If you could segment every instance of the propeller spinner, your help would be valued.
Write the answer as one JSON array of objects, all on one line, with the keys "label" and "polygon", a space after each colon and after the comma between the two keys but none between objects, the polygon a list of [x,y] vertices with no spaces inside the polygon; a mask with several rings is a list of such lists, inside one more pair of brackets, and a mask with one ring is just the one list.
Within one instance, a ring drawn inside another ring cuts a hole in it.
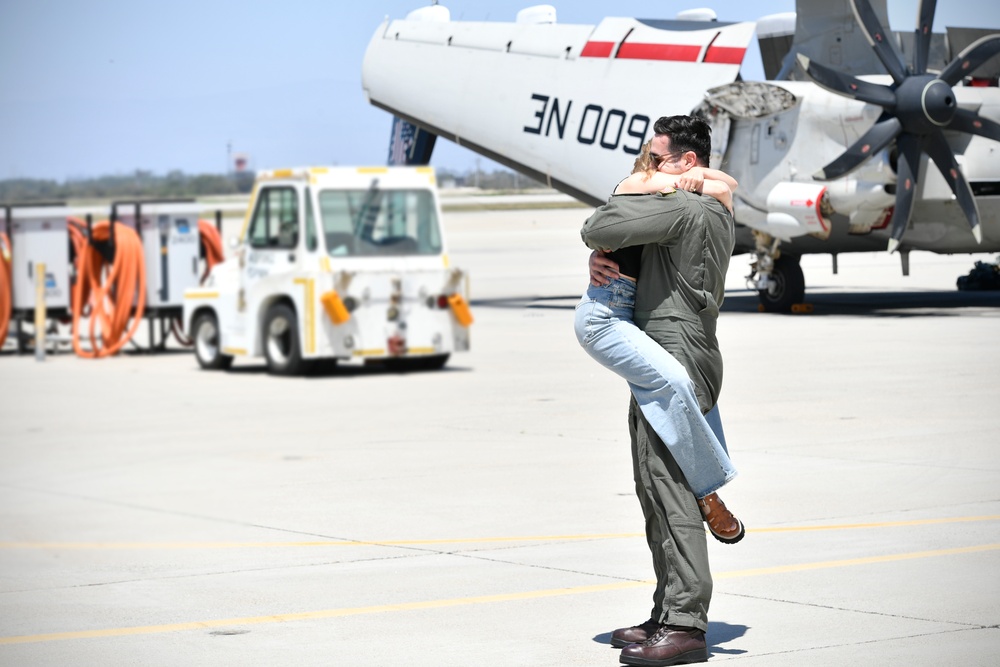
[{"label": "propeller spinner", "polygon": [[921,154],[927,154],[935,163],[956,197],[970,224],[977,243],[982,239],[978,209],[972,192],[943,133],[945,129],[974,134],[1000,141],[1000,125],[976,113],[958,108],[952,87],[994,55],[1000,52],[1000,35],[990,35],[975,42],[963,51],[937,75],[927,73],[927,61],[936,0],[921,0],[918,16],[913,67],[905,64],[890,35],[885,31],[867,0],[850,0],[853,10],[877,56],[893,79],[893,85],[885,86],[864,81],[819,64],[800,54],[798,58],[803,69],[814,82],[832,92],[882,107],[884,113],[873,126],[841,155],[813,176],[818,180],[828,181],[846,175],[895,140],[898,154],[896,201],[888,250],[893,251],[898,246],[912,213]]}]

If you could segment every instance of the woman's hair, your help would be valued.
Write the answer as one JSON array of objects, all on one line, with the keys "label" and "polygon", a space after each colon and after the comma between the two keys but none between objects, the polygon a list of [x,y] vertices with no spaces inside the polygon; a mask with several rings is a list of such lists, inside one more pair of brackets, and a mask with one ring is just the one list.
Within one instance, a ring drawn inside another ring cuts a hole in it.
[{"label": "woman's hair", "polygon": [[651,145],[651,140],[643,144],[639,155],[635,159],[632,173],[634,174],[642,172],[646,173],[647,179],[653,175],[657,169],[657,165],[652,158],[650,153]]}]

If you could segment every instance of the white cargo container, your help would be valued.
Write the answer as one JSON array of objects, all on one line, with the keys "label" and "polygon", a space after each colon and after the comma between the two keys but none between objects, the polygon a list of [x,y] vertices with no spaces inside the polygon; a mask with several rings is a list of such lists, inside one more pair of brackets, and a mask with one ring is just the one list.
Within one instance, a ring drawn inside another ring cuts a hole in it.
[{"label": "white cargo container", "polygon": [[[200,238],[198,220],[198,215],[202,207],[193,202],[139,202],[135,203],[117,203],[115,214],[119,222],[137,230],[141,239],[146,273],[146,308],[153,312],[163,309],[175,309],[179,312],[184,302],[183,296],[185,290],[199,285]],[[137,215],[142,224],[136,224]]]},{"label": "white cargo container", "polygon": [[69,311],[71,288],[69,277],[69,241],[67,229],[67,208],[61,205],[43,206],[10,206],[8,217],[11,245],[12,308],[15,313],[33,311],[36,306],[36,289],[37,267],[43,264],[45,268],[45,310]]}]

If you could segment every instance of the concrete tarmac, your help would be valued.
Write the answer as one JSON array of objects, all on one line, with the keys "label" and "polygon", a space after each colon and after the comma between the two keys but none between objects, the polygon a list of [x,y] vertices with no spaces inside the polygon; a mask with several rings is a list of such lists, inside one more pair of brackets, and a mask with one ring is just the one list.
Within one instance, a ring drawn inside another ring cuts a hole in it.
[{"label": "concrete tarmac", "polygon": [[[452,262],[470,270],[474,315],[472,352],[455,355],[443,371],[404,374],[344,367],[301,378],[271,378],[260,361],[238,361],[230,372],[201,372],[191,353],[132,354],[90,362],[62,352],[43,361],[6,352],[0,360],[0,665],[257,665],[612,666],[619,655],[608,643],[611,630],[649,616],[652,569],[633,486],[626,425],[627,387],[579,350],[572,332],[573,307],[585,287],[587,251],[578,240],[582,209],[446,213]],[[898,259],[881,253],[841,257],[839,275],[832,275],[828,256],[803,261],[813,315],[759,315],[754,294],[743,285],[747,257],[734,257],[719,331],[727,365],[721,410],[739,477],[720,493],[750,529],[745,540],[731,547],[708,539],[715,577],[709,634],[711,661],[749,666],[904,665],[996,665],[1000,660],[1000,382],[1000,294],[955,292],[954,284],[980,257],[913,254],[910,277],[899,276]]]}]

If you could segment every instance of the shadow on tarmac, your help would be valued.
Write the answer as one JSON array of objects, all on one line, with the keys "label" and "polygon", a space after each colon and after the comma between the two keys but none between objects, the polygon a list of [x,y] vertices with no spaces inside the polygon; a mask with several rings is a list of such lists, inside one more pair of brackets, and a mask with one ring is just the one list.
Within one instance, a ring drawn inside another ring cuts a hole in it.
[{"label": "shadow on tarmac", "polygon": [[[844,315],[887,317],[940,316],[958,316],[970,314],[967,309],[997,309],[1000,315],[1000,291],[958,291],[832,292],[819,289],[806,294],[806,302],[814,307],[811,316]],[[567,296],[537,297],[519,297],[473,300],[470,305],[489,308],[514,308],[574,310],[581,296]],[[721,311],[731,313],[759,313],[759,299],[755,290],[728,291]]]},{"label": "shadow on tarmac", "polygon": [[[709,643],[709,650],[711,654],[730,655],[746,654],[747,650],[722,648],[718,645],[724,644],[744,636],[749,628],[744,625],[737,625],[720,622],[710,622],[706,637]],[[593,642],[610,645],[612,633],[606,632],[593,637]]]},{"label": "shadow on tarmac", "polygon": [[[313,363],[308,366],[305,372],[300,375],[282,376],[273,376],[277,378],[287,377],[293,380],[305,379],[316,380],[326,380],[364,376],[417,375],[425,373],[461,373],[470,371],[470,367],[452,365],[450,361],[445,367],[439,369],[423,368],[402,368],[388,367],[382,364],[371,364],[362,366],[350,365],[340,365],[334,360],[322,360]],[[234,366],[228,369],[223,373],[237,375],[267,375],[268,371],[265,362],[259,364]]]},{"label": "shadow on tarmac", "polygon": [[[808,315],[852,315],[890,317],[908,317],[918,315],[954,316],[968,313],[954,311],[973,308],[991,308],[1000,309],[1000,291],[906,291],[884,292],[828,292],[817,290],[806,292],[806,303],[813,305],[813,311]],[[722,307],[722,312],[759,312],[759,298],[755,291],[743,290],[738,292],[728,292]]]},{"label": "shadow on tarmac", "polygon": [[710,621],[708,631],[705,635],[709,641],[709,652],[712,654],[737,655],[747,653],[745,649],[722,648],[718,645],[724,644],[744,636],[748,630],[748,626],[736,624],[730,624],[722,622],[714,622]]},{"label": "shadow on tarmac", "polygon": [[[112,356],[128,357],[188,355],[192,355],[192,348],[159,348],[153,349],[129,347]],[[34,350],[33,345],[27,344],[18,349],[15,345],[10,345],[5,348],[0,344],[0,356],[34,356]],[[46,357],[75,356],[76,354],[71,345],[61,344],[54,349],[50,347],[46,351]]]}]

